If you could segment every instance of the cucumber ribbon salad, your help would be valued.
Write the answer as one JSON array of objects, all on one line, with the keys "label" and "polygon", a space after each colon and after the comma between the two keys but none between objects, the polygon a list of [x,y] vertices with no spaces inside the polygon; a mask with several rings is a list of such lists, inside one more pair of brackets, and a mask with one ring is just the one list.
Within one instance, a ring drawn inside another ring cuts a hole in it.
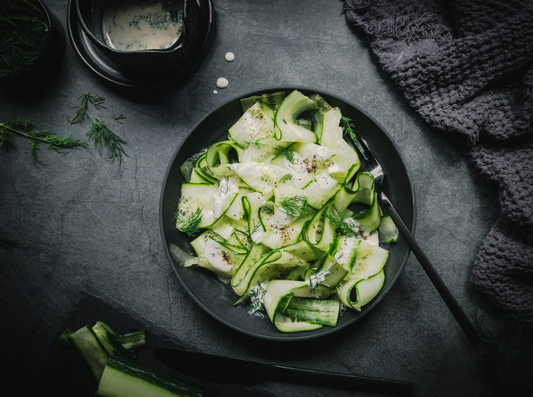
[{"label": "cucumber ribbon salad", "polygon": [[198,265],[213,272],[223,281],[230,284],[236,295],[234,305],[250,302],[252,314],[262,314],[263,308],[275,327],[282,332],[310,331],[326,326],[336,326],[341,313],[347,308],[359,311],[377,295],[383,286],[385,277],[384,268],[389,252],[379,245],[397,241],[398,232],[390,217],[382,214],[371,174],[360,170],[361,163],[353,147],[343,136],[348,135],[357,142],[351,121],[343,116],[338,108],[333,108],[318,94],[307,96],[296,90],[287,95],[281,92],[242,99],[243,115],[229,130],[228,139],[218,142],[187,160],[180,168],[187,183],[183,183],[176,216],[176,228],[192,237],[191,245],[197,255],[188,254],[172,243],[169,248],[174,259],[183,266]]}]

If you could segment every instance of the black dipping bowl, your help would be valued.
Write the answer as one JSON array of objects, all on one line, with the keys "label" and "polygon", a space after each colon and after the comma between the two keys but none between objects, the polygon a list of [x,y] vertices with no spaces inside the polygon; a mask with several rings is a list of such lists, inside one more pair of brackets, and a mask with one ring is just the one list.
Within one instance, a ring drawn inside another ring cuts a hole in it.
[{"label": "black dipping bowl", "polygon": [[[188,158],[217,141],[227,139],[228,130],[242,115],[240,99],[236,97],[204,117],[192,130],[188,136],[178,147],[168,167],[162,188],[160,202],[160,226],[163,244],[166,255],[182,286],[199,306],[220,322],[242,333],[264,339],[280,341],[291,341],[312,339],[333,333],[352,324],[370,312],[387,294],[398,279],[407,261],[410,251],[409,247],[401,235],[396,243],[390,245],[388,260],[384,268],[385,276],[384,286],[377,296],[359,312],[349,309],[341,315],[337,327],[326,327],[312,331],[293,333],[283,333],[277,330],[267,317],[262,319],[248,313],[249,305],[231,306],[237,297],[230,285],[221,283],[214,274],[200,267],[184,267],[173,258],[168,249],[170,243],[176,244],[186,252],[193,252],[190,243],[192,239],[175,228],[175,216],[182,185],[185,181],[180,171],[180,167]],[[241,98],[280,91],[289,93],[296,88],[306,96],[318,92],[332,107],[339,107],[343,116],[349,117],[354,123],[357,133],[366,140],[371,150],[387,172],[383,185],[383,189],[410,230],[414,231],[415,217],[415,200],[413,188],[404,162],[396,146],[386,131],[372,118],[361,109],[331,94],[313,89],[296,87],[281,87],[244,94]]]},{"label": "black dipping bowl", "polygon": [[74,0],[79,24],[87,37],[95,47],[127,75],[144,80],[156,79],[163,75],[169,75],[177,72],[186,67],[193,56],[198,52],[207,27],[203,21],[199,2],[195,0],[184,0],[183,23],[182,32],[177,42],[165,49],[155,49],[135,51],[123,51],[112,48],[106,45],[103,34],[103,16],[105,7],[109,0]]}]

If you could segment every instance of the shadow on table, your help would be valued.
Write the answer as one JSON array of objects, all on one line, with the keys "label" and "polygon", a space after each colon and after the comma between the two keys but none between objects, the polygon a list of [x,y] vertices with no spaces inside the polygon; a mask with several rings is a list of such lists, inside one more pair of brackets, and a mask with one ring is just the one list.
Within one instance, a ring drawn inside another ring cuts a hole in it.
[{"label": "shadow on table", "polygon": [[[57,338],[67,327],[76,330],[88,324],[92,325],[99,320],[106,322],[119,333],[126,333],[138,330],[146,330],[147,345],[141,348],[136,349],[136,362],[163,374],[201,389],[204,393],[204,397],[224,396],[241,397],[253,395],[260,397],[273,397],[273,395],[258,391],[253,388],[236,385],[225,385],[204,381],[170,370],[156,360],[153,356],[153,348],[164,347],[192,350],[187,343],[166,334],[154,325],[145,324],[131,315],[125,310],[107,302],[104,298],[98,297],[83,291],[78,301],[72,308],[64,322],[62,329],[57,331]],[[60,345],[57,339],[51,343],[46,356],[38,368],[31,382],[31,386],[25,394],[27,396],[41,395],[91,397],[95,395],[97,389],[97,385],[79,354]]]}]

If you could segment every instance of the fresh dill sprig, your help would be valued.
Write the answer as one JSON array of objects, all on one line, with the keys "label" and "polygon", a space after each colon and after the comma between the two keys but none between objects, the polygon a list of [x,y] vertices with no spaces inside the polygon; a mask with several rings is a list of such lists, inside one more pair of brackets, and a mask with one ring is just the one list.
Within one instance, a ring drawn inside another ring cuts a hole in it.
[{"label": "fresh dill sprig", "polygon": [[101,155],[102,151],[102,148],[106,147],[110,153],[108,158],[113,161],[117,158],[121,164],[123,155],[128,157],[122,146],[128,143],[109,129],[105,123],[98,120],[99,119],[95,119],[91,121],[91,130],[87,132],[87,135],[94,140],[94,145],[98,150]]},{"label": "fresh dill sprig", "polygon": [[178,230],[182,231],[191,237],[199,231],[200,229],[199,225],[202,219],[202,208],[197,208],[194,212],[190,213],[185,216],[181,214],[177,213],[176,216],[176,221]]},{"label": "fresh dill sprig", "polygon": [[[125,140],[114,133],[105,123],[98,120],[90,118],[88,112],[89,104],[93,105],[95,109],[106,109],[104,105],[105,99],[97,94],[93,96],[90,92],[80,96],[77,100],[82,102],[77,108],[76,115],[71,120],[67,115],[67,119],[71,125],[84,121],[86,119],[90,119],[91,123],[91,129],[86,134],[94,140],[94,145],[102,155],[102,150],[105,146],[110,153],[109,159],[113,161],[117,159],[121,165],[123,155],[128,156],[125,152],[123,146],[127,144]],[[114,118],[115,121],[121,124],[126,117],[122,114]]]},{"label": "fresh dill sprig", "polygon": [[114,118],[115,121],[121,123],[119,124],[123,124],[121,120],[123,120],[127,118],[122,114]]},{"label": "fresh dill sprig", "polygon": [[89,93],[81,95],[78,99],[78,101],[81,100],[81,104],[77,107],[73,108],[78,110],[75,117],[71,119],[67,116],[67,119],[71,125],[78,123],[84,120],[88,117],[88,106],[90,102],[96,109],[106,109],[103,105],[105,99],[97,95],[92,95]]},{"label": "fresh dill sprig", "polygon": [[73,138],[73,135],[66,138],[60,137],[46,130],[34,130],[31,122],[27,120],[14,119],[4,123],[0,123],[0,145],[11,143],[13,133],[20,135],[26,138],[26,139],[30,145],[30,149],[32,156],[36,162],[40,162],[38,155],[40,148],[40,143],[44,143],[47,144],[49,149],[61,153],[66,149],[78,148],[87,146],[87,143]]},{"label": "fresh dill sprig", "polygon": [[344,132],[345,135],[349,135],[351,139],[361,153],[364,153],[364,150],[355,132],[355,127],[351,119],[347,117],[343,116],[342,115],[341,120],[342,128]]},{"label": "fresh dill sprig", "polygon": [[259,150],[263,148],[267,145],[256,140],[257,141],[247,141],[245,140],[243,141],[249,145],[249,147],[254,147],[254,148]]},{"label": "fresh dill sprig", "polygon": [[250,232],[250,237],[252,237],[254,233],[258,232],[260,227],[261,229],[262,227],[262,226],[261,222],[257,222],[259,223],[255,223],[251,231]]},{"label": "fresh dill sprig", "polygon": [[284,197],[280,200],[279,205],[280,209],[288,214],[293,216],[298,217],[304,214],[306,210],[307,196],[297,195],[296,196],[288,197],[289,196]]},{"label": "fresh dill sprig", "polygon": [[330,208],[326,210],[325,216],[330,221],[336,232],[346,236],[351,237],[356,234],[352,227],[342,219],[341,215],[337,213],[334,209]]},{"label": "fresh dill sprig", "polygon": [[284,147],[280,145],[275,148],[276,154],[276,155],[280,155],[280,154],[288,160],[291,164],[295,164],[298,162],[293,151],[291,151]]},{"label": "fresh dill sprig", "polygon": [[0,78],[8,76],[12,76],[16,75],[32,66],[40,56],[46,44],[50,30],[42,11],[26,0],[22,1],[16,0],[2,0],[0,3]]},{"label": "fresh dill sprig", "polygon": [[345,134],[348,134],[354,141],[358,140],[354,130],[355,128],[351,119],[347,117],[343,116],[342,115],[341,120],[342,128]]}]

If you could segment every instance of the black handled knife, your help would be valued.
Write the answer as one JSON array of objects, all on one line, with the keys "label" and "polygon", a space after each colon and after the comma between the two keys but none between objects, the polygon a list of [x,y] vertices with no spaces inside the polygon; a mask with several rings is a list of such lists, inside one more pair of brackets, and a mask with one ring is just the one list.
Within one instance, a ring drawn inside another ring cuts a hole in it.
[{"label": "black handled knife", "polygon": [[349,389],[356,391],[402,396],[411,396],[415,385],[410,382],[328,372],[270,364],[266,364],[202,353],[174,349],[156,348],[153,353],[157,360],[176,371],[199,378],[226,384],[232,384],[251,385],[263,380],[271,380],[335,388]]}]

